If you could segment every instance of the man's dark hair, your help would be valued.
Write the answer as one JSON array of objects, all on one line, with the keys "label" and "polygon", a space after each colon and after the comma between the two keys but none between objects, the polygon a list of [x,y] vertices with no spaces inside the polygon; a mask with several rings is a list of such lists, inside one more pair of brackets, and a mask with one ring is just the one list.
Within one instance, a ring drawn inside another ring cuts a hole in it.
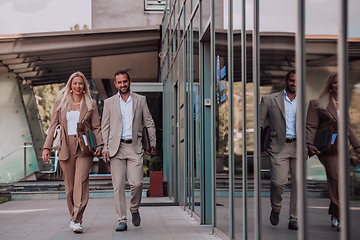
[{"label": "man's dark hair", "polygon": [[115,79],[117,75],[126,75],[128,80],[131,81],[129,74],[127,72],[123,70],[118,70],[115,74]]},{"label": "man's dark hair", "polygon": [[285,79],[286,80],[288,80],[289,79],[291,74],[295,74],[295,69],[294,69],[290,71],[286,74]]}]

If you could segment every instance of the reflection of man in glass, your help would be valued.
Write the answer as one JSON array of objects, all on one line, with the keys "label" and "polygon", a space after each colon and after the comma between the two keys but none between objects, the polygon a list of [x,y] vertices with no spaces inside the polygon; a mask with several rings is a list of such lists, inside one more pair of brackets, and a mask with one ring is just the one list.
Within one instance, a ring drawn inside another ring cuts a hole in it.
[{"label": "reflection of man in glass", "polygon": [[297,213],[296,204],[297,200],[296,179],[296,133],[295,129],[296,109],[296,82],[295,69],[286,74],[285,81],[285,89],[282,91],[268,95],[262,96],[260,107],[260,127],[263,128],[266,121],[271,128],[271,140],[269,148],[266,150],[270,156],[270,198],[272,210],[271,212],[270,219],[271,224],[275,226],[279,224],[279,216],[282,205],[281,205],[283,193],[288,180],[288,172],[290,166],[291,176],[291,189],[289,215],[289,220],[288,229],[298,230],[297,219]]}]

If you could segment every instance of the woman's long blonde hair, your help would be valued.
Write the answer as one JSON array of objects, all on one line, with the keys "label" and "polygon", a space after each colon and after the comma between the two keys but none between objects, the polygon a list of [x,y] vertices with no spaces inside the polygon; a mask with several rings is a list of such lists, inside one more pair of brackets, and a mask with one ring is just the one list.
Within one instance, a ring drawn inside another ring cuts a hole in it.
[{"label": "woman's long blonde hair", "polygon": [[319,108],[326,109],[332,97],[331,94],[331,85],[333,81],[334,78],[338,76],[338,73],[336,72],[332,72],[334,73],[331,73],[323,90],[319,96]]},{"label": "woman's long blonde hair", "polygon": [[83,79],[84,83],[84,88],[85,94],[84,92],[82,97],[81,104],[81,105],[85,103],[89,111],[93,108],[92,104],[92,100],[87,82],[87,80],[83,73],[79,71],[77,71],[70,76],[68,81],[64,88],[58,92],[57,97],[61,99],[60,103],[56,110],[56,111],[61,110],[59,109],[64,110],[71,111],[72,109],[73,102],[71,88],[72,80],[76,77],[80,77]]}]

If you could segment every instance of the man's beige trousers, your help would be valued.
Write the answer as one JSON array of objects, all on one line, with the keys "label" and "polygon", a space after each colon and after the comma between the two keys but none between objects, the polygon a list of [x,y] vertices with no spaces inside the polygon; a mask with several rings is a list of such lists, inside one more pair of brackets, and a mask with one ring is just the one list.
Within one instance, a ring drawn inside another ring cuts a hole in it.
[{"label": "man's beige trousers", "polygon": [[141,201],[142,194],[143,176],[143,154],[137,154],[134,150],[132,143],[128,144],[123,142],[121,142],[119,150],[114,157],[111,158],[110,162],[111,168],[112,182],[114,190],[114,198],[116,215],[118,222],[127,222],[127,218],[126,199],[125,195],[126,179],[126,169],[128,173],[128,180],[131,190],[130,211],[132,212],[137,211],[140,205]]}]

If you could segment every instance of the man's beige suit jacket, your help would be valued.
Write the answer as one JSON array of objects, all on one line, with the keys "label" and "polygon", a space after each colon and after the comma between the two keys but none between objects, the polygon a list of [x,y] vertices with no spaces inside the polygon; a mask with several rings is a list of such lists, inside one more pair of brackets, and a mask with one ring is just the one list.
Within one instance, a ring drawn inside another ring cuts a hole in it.
[{"label": "man's beige suit jacket", "polygon": [[271,127],[271,137],[270,146],[267,151],[275,154],[280,152],[285,144],[286,138],[286,120],[284,98],[284,91],[279,92],[268,95],[264,95],[261,99],[260,108],[260,127],[264,127],[268,125]]},{"label": "man's beige suit jacket", "polygon": [[[102,135],[104,142],[104,146],[103,151],[109,151],[110,157],[113,157],[118,151],[120,144],[122,133],[122,122],[120,106],[119,100],[119,96],[120,95],[116,94],[104,101],[104,105],[101,128],[102,128]],[[136,153],[140,154],[143,152],[142,139],[142,135],[143,123],[148,129],[148,133],[150,141],[151,146],[155,148],[156,144],[155,124],[151,115],[146,101],[146,97],[132,92],[132,112],[133,116],[132,127],[132,136],[133,146]]]}]

